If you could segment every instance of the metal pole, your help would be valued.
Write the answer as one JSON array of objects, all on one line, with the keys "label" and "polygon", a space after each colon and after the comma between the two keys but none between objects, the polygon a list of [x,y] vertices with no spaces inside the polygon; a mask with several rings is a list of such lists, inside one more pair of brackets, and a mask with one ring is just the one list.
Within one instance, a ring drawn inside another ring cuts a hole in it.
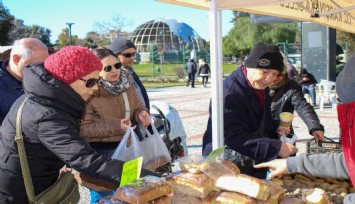
[{"label": "metal pole", "polygon": [[75,23],[66,23],[69,27],[69,33],[70,45],[72,45],[72,39],[71,30],[71,26]]}]

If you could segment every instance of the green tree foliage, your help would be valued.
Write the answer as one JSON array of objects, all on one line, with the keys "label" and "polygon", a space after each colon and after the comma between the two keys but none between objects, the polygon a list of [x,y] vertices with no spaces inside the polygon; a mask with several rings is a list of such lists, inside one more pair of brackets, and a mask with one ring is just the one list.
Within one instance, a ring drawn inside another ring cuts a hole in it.
[{"label": "green tree foliage", "polygon": [[[56,39],[57,48],[58,50],[63,47],[66,46],[70,45],[69,28],[64,28],[60,34],[59,35],[57,41]],[[74,35],[72,35],[72,45],[76,45],[76,41],[78,41],[78,36]],[[80,41],[80,45],[85,44],[85,42]]]},{"label": "green tree foliage", "polygon": [[250,16],[243,16],[238,18],[234,24],[234,28],[223,39],[223,51],[225,56],[239,56],[243,55],[248,54],[249,50],[258,42],[270,43],[285,42],[286,40],[290,43],[294,43],[295,41],[298,30],[298,27],[296,23],[290,23],[268,24],[250,24]]},{"label": "green tree foliage", "polygon": [[355,51],[355,35],[354,33],[344,32],[346,31],[341,31],[337,30],[336,35],[337,42],[347,42],[348,48],[348,52],[349,58]]},{"label": "green tree foliage", "polygon": [[19,19],[15,19],[14,22],[14,26],[10,33],[11,37],[12,42],[13,41],[23,38],[31,37],[32,38],[36,38],[40,40],[45,44],[47,45],[47,46],[51,44],[50,40],[51,32],[50,30],[44,27],[42,27],[38,25],[30,25],[32,26],[25,25],[23,20]]},{"label": "green tree foliage", "polygon": [[10,33],[13,27],[14,27],[13,23],[14,19],[14,16],[11,15],[8,9],[7,10],[1,2],[0,4],[0,45],[7,46],[5,45],[10,45],[12,42]]}]

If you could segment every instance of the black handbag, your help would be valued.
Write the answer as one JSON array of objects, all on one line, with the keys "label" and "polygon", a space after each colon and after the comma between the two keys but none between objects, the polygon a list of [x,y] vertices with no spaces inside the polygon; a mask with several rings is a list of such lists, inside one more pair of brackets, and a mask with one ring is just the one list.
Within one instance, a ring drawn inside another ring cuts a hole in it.
[{"label": "black handbag", "polygon": [[35,196],[33,184],[28,164],[25,148],[23,141],[21,121],[23,108],[28,98],[25,98],[18,111],[16,121],[16,135],[15,140],[17,144],[23,178],[27,195],[30,203],[43,204],[51,203],[62,204],[74,204],[79,202],[80,196],[78,184],[74,178],[74,175],[70,172],[66,172],[61,174],[56,182],[52,185],[37,195]]}]

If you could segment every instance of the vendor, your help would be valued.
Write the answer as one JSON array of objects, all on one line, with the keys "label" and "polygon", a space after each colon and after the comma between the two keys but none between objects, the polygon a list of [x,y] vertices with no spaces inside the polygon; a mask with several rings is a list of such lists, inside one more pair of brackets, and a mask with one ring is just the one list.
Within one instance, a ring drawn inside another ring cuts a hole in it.
[{"label": "vendor", "polygon": [[[266,178],[266,169],[254,169],[252,165],[262,162],[278,158],[278,157],[285,158],[297,152],[297,148],[293,145],[282,141],[278,139],[276,133],[289,132],[290,128],[278,127],[274,127],[272,120],[270,106],[271,108],[271,100],[268,86],[274,82],[277,76],[283,69],[284,65],[282,56],[277,46],[270,44],[258,43],[252,50],[245,62],[244,66],[235,71],[224,80],[224,140],[227,147],[225,151],[225,158],[232,161],[237,164],[243,174],[247,174],[259,178]],[[203,151],[207,145],[211,146],[212,134],[212,129],[211,116],[210,114],[207,130],[204,136]],[[209,154],[206,151],[202,154]]]}]

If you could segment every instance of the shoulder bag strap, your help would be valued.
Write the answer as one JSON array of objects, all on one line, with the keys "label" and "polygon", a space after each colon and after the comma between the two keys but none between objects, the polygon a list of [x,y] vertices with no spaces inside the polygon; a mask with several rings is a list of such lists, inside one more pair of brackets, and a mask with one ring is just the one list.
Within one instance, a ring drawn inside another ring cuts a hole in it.
[{"label": "shoulder bag strap", "polygon": [[130,108],[127,94],[128,93],[124,92],[122,93],[125,105],[125,116],[126,118],[130,118]]},{"label": "shoulder bag strap", "polygon": [[35,196],[33,184],[30,172],[28,163],[24,144],[23,140],[22,131],[21,121],[22,115],[22,111],[26,102],[29,98],[25,98],[18,110],[16,121],[16,133],[15,140],[17,144],[18,148],[18,152],[24,181],[26,191],[28,198],[31,203],[35,203]]}]

